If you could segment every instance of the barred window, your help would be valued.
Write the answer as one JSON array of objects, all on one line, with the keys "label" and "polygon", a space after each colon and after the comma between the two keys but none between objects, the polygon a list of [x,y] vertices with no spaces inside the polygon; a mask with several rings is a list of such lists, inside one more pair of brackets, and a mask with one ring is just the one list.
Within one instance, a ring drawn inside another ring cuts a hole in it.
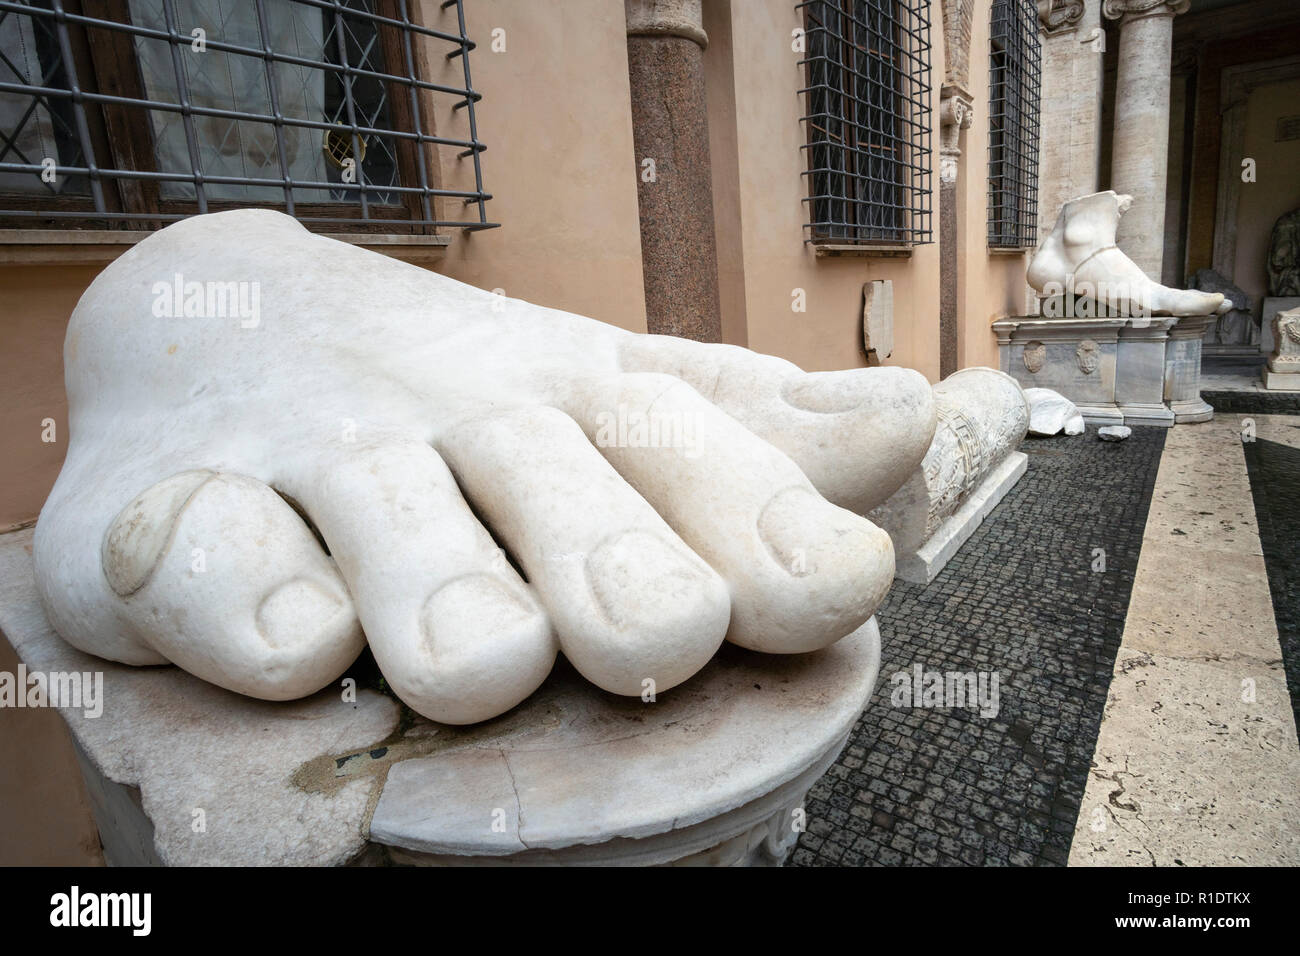
[{"label": "barred window", "polygon": [[[448,30],[427,28],[411,16],[417,0],[24,0],[0,3],[0,221],[12,226],[150,228],[197,213],[254,205],[282,209],[310,226],[346,226],[350,231],[421,234],[443,227],[489,228],[479,156],[486,147],[477,140],[474,93],[468,59],[470,49],[460,0],[444,1]],[[439,137],[432,127],[436,97],[450,97],[466,115],[469,138]],[[439,149],[445,149],[473,165],[473,189],[441,189]],[[463,86],[428,83],[423,57],[460,58]]]},{"label": "barred window", "polygon": [[823,244],[908,245],[931,242],[930,0],[810,0],[796,4],[805,21],[805,117],[807,168],[808,242]]},{"label": "barred window", "polygon": [[991,248],[1031,248],[1036,242],[1041,47],[1039,38],[1037,8],[1034,0],[994,0],[992,7],[990,85],[989,180],[989,220],[988,241]]}]

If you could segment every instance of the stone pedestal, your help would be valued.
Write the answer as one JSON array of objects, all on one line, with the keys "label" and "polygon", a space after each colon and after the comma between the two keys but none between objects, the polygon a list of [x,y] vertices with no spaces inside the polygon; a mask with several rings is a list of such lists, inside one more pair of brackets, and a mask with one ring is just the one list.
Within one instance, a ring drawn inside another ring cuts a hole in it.
[{"label": "stone pedestal", "polygon": [[1164,372],[1169,333],[1177,321],[1174,317],[1158,317],[1145,322],[1131,323],[1119,329],[1115,390],[1115,400],[1126,424],[1168,427],[1175,423],[1175,413],[1164,403]]},{"label": "stone pedestal", "polygon": [[1074,403],[1087,422],[1100,425],[1124,423],[1124,415],[1116,401],[1115,393],[1120,331],[1130,320],[1122,318],[1085,319],[1075,318],[1048,319],[1036,316],[1019,316],[993,322],[993,327],[998,339],[1001,370],[1012,376],[1022,387],[1045,387],[1056,391]]},{"label": "stone pedestal", "polygon": [[1202,342],[1207,329],[1215,321],[1216,316],[1181,317],[1170,330],[1166,350],[1164,395],[1177,423],[1189,423],[1209,421],[1213,416],[1213,408],[1200,397],[1200,376],[1202,353]]},{"label": "stone pedestal", "polygon": [[1168,427],[1176,423],[1209,421],[1214,410],[1200,398],[1201,342],[1215,316],[1188,317],[1112,318],[1044,318],[1040,316],[1009,317],[992,323],[999,343],[1000,367],[1025,387],[1045,387],[1055,390],[1075,404],[1087,422],[1099,425],[1142,425]]},{"label": "stone pedestal", "polygon": [[1269,324],[1275,345],[1262,373],[1264,387],[1271,390],[1300,390],[1300,307],[1276,313]]},{"label": "stone pedestal", "polygon": [[1121,21],[1114,113],[1111,189],[1134,197],[1132,206],[1120,221],[1117,234],[1118,244],[1153,281],[1161,282],[1164,238],[1173,17],[1189,8],[1190,0],[1103,0],[1103,15]]},{"label": "stone pedestal", "polygon": [[1277,343],[1274,334],[1273,321],[1279,313],[1292,310],[1300,307],[1300,297],[1266,297],[1263,302],[1261,314],[1260,345],[1259,351],[1267,355],[1275,351]]},{"label": "stone pedestal", "polygon": [[403,725],[397,702],[372,690],[329,689],[303,700],[272,704],[229,693],[173,667],[132,668],[89,657],[64,642],[51,630],[35,594],[30,530],[0,535],[0,628],[30,672],[102,674],[102,714],[95,718],[76,708],[61,709],[76,744],[108,861],[116,865],[565,864],[779,865],[799,835],[804,794],[834,760],[873,690],[879,665],[879,634],[875,619],[823,652],[766,656],[726,644],[711,663],[688,682],[648,702],[605,694],[562,662],[540,690],[511,713],[465,728],[417,720]]}]

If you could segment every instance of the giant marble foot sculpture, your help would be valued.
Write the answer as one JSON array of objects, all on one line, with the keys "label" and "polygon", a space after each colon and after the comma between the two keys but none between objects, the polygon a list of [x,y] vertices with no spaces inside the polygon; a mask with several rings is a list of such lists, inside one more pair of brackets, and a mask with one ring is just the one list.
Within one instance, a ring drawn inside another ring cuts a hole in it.
[{"label": "giant marble foot sculpture", "polygon": [[[53,626],[73,645],[104,658],[139,665],[170,662],[230,690],[270,700],[306,696],[338,678],[368,641],[387,680],[407,705],[434,720],[465,724],[501,714],[544,681],[559,647],[586,678],[617,695],[667,690],[702,668],[725,638],[761,652],[792,653],[822,648],[865,624],[888,589],[895,568],[888,535],[859,515],[890,497],[926,454],[936,422],[930,387],[918,373],[889,367],[809,375],[784,361],[738,348],[628,333],[600,322],[504,298],[307,231],[294,220],[274,212],[245,210],[188,219],[142,241],[97,277],[73,313],[65,348],[71,439],[66,462],[35,529],[38,587]],[[247,308],[231,316],[220,300],[227,292]]]},{"label": "giant marble foot sculpture", "polygon": [[1071,287],[1105,302],[1120,315],[1148,315],[1157,314],[1183,316],[1215,314],[1225,302],[1222,294],[1169,288],[1152,281],[1116,244],[1116,232],[1120,216],[1131,206],[1132,197],[1108,190],[1074,199],[1064,204],[1052,231],[1037,250],[1027,270],[1027,280],[1040,294],[1055,295]]}]

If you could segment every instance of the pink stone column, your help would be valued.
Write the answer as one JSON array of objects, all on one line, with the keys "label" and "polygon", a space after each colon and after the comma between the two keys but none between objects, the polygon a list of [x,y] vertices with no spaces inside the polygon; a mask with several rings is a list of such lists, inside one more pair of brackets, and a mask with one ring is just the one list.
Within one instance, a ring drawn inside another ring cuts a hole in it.
[{"label": "pink stone column", "polygon": [[722,341],[703,62],[707,37],[703,29],[701,0],[625,0],[634,141],[636,151],[642,256],[648,331],[712,342]]}]

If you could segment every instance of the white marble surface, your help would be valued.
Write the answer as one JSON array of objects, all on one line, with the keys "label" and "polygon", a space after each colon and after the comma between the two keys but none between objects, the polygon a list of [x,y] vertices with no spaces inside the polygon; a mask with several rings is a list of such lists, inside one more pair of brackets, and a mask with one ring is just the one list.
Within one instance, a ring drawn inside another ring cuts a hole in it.
[{"label": "white marble surface", "polygon": [[741,348],[629,333],[597,321],[495,295],[381,255],[310,233],[288,216],[262,209],[188,218],[144,239],[97,276],[72,316],[65,347],[71,436],[65,465],[36,525],[35,560],[41,601],[57,631],[74,646],[107,659],[141,666],[171,661],[214,684],[267,700],[302,698],[333,682],[367,642],[391,686],[416,712],[445,723],[473,723],[508,711],[540,686],[560,650],[588,680],[615,694],[664,693],[702,668],[725,639],[752,649],[786,654],[824,648],[864,625],[884,597],[895,572],[889,536],[859,515],[892,495],[926,453],[936,420],[929,384],[918,372],[893,367],[811,373]]}]

